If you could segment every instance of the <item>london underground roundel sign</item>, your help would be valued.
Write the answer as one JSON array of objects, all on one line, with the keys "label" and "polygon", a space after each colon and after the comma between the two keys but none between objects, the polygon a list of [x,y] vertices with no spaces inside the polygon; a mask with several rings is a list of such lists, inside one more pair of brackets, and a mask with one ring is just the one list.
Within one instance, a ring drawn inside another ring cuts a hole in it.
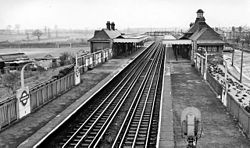
[{"label": "london underground roundel sign", "polygon": [[29,95],[26,90],[24,90],[21,95],[20,100],[20,101],[24,107],[26,105],[28,101],[27,101],[29,97]]}]

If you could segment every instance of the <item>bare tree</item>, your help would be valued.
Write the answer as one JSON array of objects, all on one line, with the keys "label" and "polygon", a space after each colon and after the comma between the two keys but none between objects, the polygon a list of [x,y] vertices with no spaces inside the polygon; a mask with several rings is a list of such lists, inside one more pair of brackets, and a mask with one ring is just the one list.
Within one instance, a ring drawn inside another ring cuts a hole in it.
[{"label": "bare tree", "polygon": [[20,32],[20,24],[15,24],[15,29],[18,35]]},{"label": "bare tree", "polygon": [[38,29],[37,29],[33,31],[32,34],[33,36],[37,36],[38,40],[40,40],[40,35],[41,37],[43,33],[41,33],[43,32]]},{"label": "bare tree", "polygon": [[2,76],[2,82],[3,86],[7,88],[9,93],[12,94],[14,94],[16,90],[18,82],[19,77],[19,73],[15,72],[13,73],[9,73]]},{"label": "bare tree", "polygon": [[7,25],[7,28],[6,28],[9,34],[10,33],[11,33],[12,26],[11,25]]},{"label": "bare tree", "polygon": [[238,35],[235,40],[236,43],[238,44],[240,41],[240,36]]},{"label": "bare tree", "polygon": [[50,28],[47,29],[48,37],[49,38],[51,38],[51,34],[50,29]]},{"label": "bare tree", "polygon": [[57,39],[58,36],[58,26],[56,25],[54,26],[56,37]]},{"label": "bare tree", "polygon": [[30,36],[28,35],[30,35],[29,31],[26,30],[25,32],[27,40],[30,40]]}]

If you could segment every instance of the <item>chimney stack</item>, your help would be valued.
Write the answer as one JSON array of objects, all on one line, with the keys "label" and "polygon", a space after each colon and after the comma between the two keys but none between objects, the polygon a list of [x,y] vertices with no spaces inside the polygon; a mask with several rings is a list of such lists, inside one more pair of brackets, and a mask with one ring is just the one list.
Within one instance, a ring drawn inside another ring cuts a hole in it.
[{"label": "chimney stack", "polygon": [[106,25],[108,30],[112,29],[110,27],[110,21],[107,21]]},{"label": "chimney stack", "polygon": [[115,30],[115,23],[113,21],[111,24],[111,29],[114,30]]}]

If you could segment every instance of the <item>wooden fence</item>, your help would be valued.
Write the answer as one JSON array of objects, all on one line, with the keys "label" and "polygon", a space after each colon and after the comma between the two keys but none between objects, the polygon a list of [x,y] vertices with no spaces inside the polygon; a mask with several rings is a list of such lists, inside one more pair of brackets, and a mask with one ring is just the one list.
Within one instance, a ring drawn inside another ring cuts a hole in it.
[{"label": "wooden fence", "polygon": [[74,86],[74,73],[71,73],[61,78],[41,87],[39,87],[30,92],[31,110],[32,111],[33,111],[37,108],[43,105],[49,101],[64,93],[66,91],[70,89]]},{"label": "wooden fence", "polygon": [[[75,85],[75,76],[74,72],[72,72],[63,77],[58,79],[54,79],[41,83],[30,89],[30,102],[31,112],[35,111],[38,108],[50,101],[69,90],[70,89]],[[80,72],[81,74],[91,68],[93,68],[98,65],[102,63],[107,61],[113,56],[112,49],[103,49],[105,50],[98,51],[94,53],[86,54],[78,57],[77,60],[78,64],[80,68]],[[18,120],[18,115],[19,111],[16,109],[18,108],[16,96],[13,96],[0,103],[0,129],[9,125],[15,121]]]},{"label": "wooden fence", "polygon": [[18,116],[17,107],[17,101],[15,97],[16,96],[14,96],[9,98],[5,101],[0,103],[0,130],[1,128],[2,127],[10,124],[14,121],[17,120],[17,114]]}]

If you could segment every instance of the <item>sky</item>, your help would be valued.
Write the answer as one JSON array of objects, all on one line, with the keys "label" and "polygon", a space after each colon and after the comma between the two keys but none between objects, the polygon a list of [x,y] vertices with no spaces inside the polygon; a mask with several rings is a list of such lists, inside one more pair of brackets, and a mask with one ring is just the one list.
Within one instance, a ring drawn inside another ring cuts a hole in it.
[{"label": "sky", "polygon": [[8,25],[16,26],[14,24],[19,24],[21,29],[32,29],[48,27],[53,28],[57,25],[58,28],[73,29],[95,29],[104,28],[107,21],[115,22],[117,28],[123,29],[128,28],[164,28],[175,27],[188,28],[189,24],[195,20],[196,16],[196,10],[201,9],[205,12],[204,15],[207,23],[212,27],[248,26],[250,26],[250,0],[0,0],[0,29],[6,29]]}]

